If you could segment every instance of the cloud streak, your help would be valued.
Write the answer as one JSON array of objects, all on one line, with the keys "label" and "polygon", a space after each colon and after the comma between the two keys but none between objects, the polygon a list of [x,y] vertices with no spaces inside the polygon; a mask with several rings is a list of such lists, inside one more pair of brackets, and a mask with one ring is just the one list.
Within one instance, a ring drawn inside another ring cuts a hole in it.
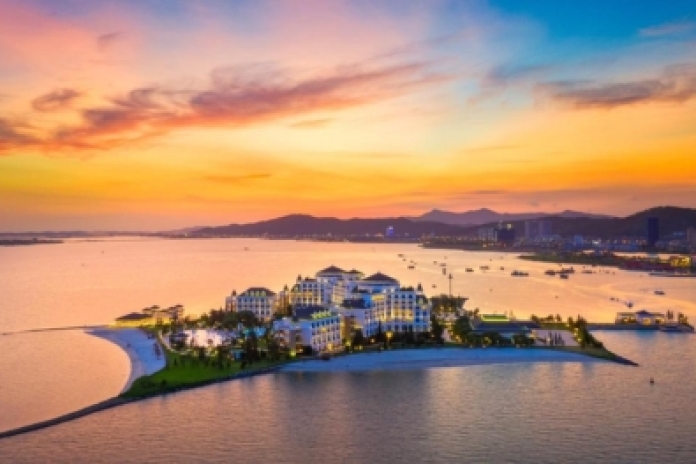
[{"label": "cloud streak", "polygon": [[639,35],[642,37],[650,37],[648,38],[660,37],[683,34],[690,32],[696,29],[696,22],[683,20],[685,21],[678,21],[647,27],[639,30]]},{"label": "cloud streak", "polygon": [[630,105],[660,102],[682,103],[696,97],[696,63],[686,63],[667,67],[659,77],[648,79],[622,82],[599,84],[580,81],[553,82],[540,85],[541,90],[557,101],[570,104],[578,108],[612,108]]},{"label": "cloud streak", "polygon": [[[447,76],[430,72],[426,63],[407,63],[368,68],[357,65],[338,68],[326,74],[299,78],[291,76],[288,72],[257,65],[215,69],[211,74],[207,89],[170,88],[157,85],[134,89],[122,96],[111,98],[109,105],[81,110],[82,124],[58,129],[41,140],[35,139],[30,144],[58,149],[109,148],[132,139],[158,135],[180,128],[221,127],[240,127],[293,116],[309,115],[318,112],[334,112],[388,100],[446,80]],[[32,103],[39,111],[54,111],[67,106],[80,94],[73,90],[63,88],[40,97]],[[329,121],[325,118],[306,121],[295,127],[317,127]],[[19,137],[7,138],[6,149]]]},{"label": "cloud streak", "polygon": [[81,96],[81,93],[73,89],[67,88],[58,89],[38,97],[31,101],[31,105],[36,111],[45,112],[51,112],[69,108],[74,100]]}]

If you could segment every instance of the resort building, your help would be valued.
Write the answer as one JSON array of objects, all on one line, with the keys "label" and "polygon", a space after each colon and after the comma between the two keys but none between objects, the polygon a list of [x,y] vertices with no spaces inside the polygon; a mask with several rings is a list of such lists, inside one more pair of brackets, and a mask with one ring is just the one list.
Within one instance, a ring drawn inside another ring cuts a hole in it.
[{"label": "resort building", "polygon": [[370,336],[377,333],[380,323],[384,332],[426,332],[430,330],[430,320],[431,306],[420,285],[416,288],[410,287],[402,287],[396,279],[379,272],[368,277],[353,282],[354,286],[349,298],[344,299],[337,309],[344,317],[350,317],[354,319],[356,328],[363,329],[363,336]]},{"label": "resort building", "polygon": [[276,339],[283,345],[292,350],[296,350],[300,347],[311,347],[312,352],[332,351],[338,349],[342,349],[341,324],[339,315],[321,306],[313,305],[293,307],[294,317],[287,317],[273,322],[273,329]]},{"label": "resort building", "polygon": [[346,271],[333,265],[316,273],[316,277],[317,281],[324,284],[331,297],[331,303],[336,304],[340,304],[344,299],[348,298],[353,289],[357,286],[357,282],[364,277],[363,273],[354,269]]},{"label": "resort building", "polygon": [[472,333],[482,335],[486,333],[497,333],[506,338],[511,339],[514,335],[523,334],[528,336],[533,334],[536,329],[541,329],[540,325],[532,321],[526,320],[516,320],[506,315],[492,314],[481,314],[471,320],[470,323],[472,329]]},{"label": "resort building", "polygon": [[380,321],[380,317],[384,314],[384,295],[380,294],[373,294],[363,293],[344,300],[337,310],[342,319],[342,339],[347,340],[352,339],[355,330],[362,330],[363,336],[368,337],[374,336],[377,333]]},{"label": "resort building", "polygon": [[132,327],[149,326],[166,323],[183,318],[184,314],[184,307],[181,305],[176,305],[168,308],[162,308],[155,306],[144,308],[141,313],[136,312],[130,313],[116,319],[113,325],[120,327]]},{"label": "resort building", "polygon": [[332,289],[330,284],[323,280],[319,280],[315,278],[305,277],[298,276],[296,282],[290,290],[289,295],[289,301],[292,306],[300,306],[321,305],[326,306],[331,303],[332,295]]},{"label": "resort building", "polygon": [[238,312],[245,311],[249,311],[253,313],[257,319],[265,321],[271,320],[274,314],[279,308],[280,296],[274,292],[264,287],[252,287],[238,295],[233,289],[231,296],[227,297],[225,308],[229,311]]},{"label": "resort building", "polygon": [[637,312],[617,312],[615,322],[618,324],[629,324],[652,325],[664,324],[666,320],[665,314],[661,313],[656,313],[642,310]]}]

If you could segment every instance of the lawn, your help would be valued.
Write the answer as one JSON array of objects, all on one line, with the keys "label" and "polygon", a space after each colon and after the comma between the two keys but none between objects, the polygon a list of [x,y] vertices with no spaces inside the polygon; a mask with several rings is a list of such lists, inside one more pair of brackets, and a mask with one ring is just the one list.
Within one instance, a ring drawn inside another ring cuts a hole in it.
[{"label": "lawn", "polygon": [[164,348],[167,361],[167,366],[162,370],[154,374],[138,378],[127,391],[119,396],[126,398],[140,398],[211,383],[215,381],[225,379],[243,372],[252,372],[284,363],[285,361],[270,362],[266,361],[256,361],[242,370],[240,361],[225,361],[220,368],[216,358],[209,358],[207,362],[194,356],[184,356]]}]

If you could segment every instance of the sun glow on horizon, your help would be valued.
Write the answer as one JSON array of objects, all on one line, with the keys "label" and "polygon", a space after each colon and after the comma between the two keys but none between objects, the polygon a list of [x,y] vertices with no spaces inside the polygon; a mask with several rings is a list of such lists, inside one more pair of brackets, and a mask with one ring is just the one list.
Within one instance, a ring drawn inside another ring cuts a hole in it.
[{"label": "sun glow on horizon", "polygon": [[667,27],[694,9],[686,2],[646,5],[645,11],[623,17],[619,6],[598,6],[607,17],[622,17],[623,23],[597,30],[590,13],[580,14],[574,1],[557,8],[524,10],[512,2],[437,2],[405,6],[403,2],[311,1],[288,4],[276,2],[171,2],[165,10],[158,4],[127,2],[116,5],[103,1],[47,4],[38,0],[19,3],[0,2],[0,230],[92,229],[149,230],[255,221],[292,213],[342,217],[413,216],[434,208],[460,211],[485,207],[508,212],[577,210],[622,215],[660,204],[693,206],[696,195],[696,47],[696,27]]}]

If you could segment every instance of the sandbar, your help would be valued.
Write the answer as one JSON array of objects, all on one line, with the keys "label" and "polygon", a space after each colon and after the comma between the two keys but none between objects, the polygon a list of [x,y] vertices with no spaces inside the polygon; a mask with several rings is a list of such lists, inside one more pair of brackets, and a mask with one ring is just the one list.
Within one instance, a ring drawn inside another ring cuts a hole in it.
[{"label": "sandbar", "polygon": [[105,339],[117,345],[123,349],[129,357],[131,364],[131,371],[128,379],[122,390],[124,392],[129,389],[133,382],[139,377],[152,374],[164,368],[166,363],[164,352],[160,345],[159,356],[155,349],[155,345],[158,345],[157,339],[149,338],[147,333],[137,328],[105,328],[103,329],[94,329],[86,331],[88,334]]},{"label": "sandbar", "polygon": [[353,371],[402,370],[444,367],[471,366],[510,363],[567,362],[580,362],[585,363],[604,362],[608,361],[579,354],[565,352],[542,348],[474,348],[470,349],[458,348],[426,348],[353,354],[346,356],[339,356],[327,361],[315,359],[295,362],[281,368],[281,372],[332,372]]}]

